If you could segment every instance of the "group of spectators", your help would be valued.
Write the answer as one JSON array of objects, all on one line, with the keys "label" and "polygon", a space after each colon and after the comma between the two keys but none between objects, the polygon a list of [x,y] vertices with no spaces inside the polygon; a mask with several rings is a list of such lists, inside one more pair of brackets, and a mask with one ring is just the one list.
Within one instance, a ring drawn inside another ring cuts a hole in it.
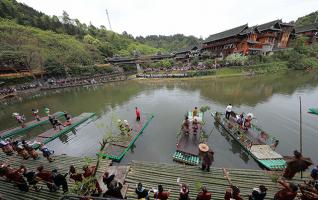
[{"label": "group of spectators", "polygon": [[4,87],[0,88],[0,97],[3,96],[3,97],[10,94],[13,94],[19,91],[23,91],[36,88],[39,86],[37,83],[24,83],[26,84],[17,85],[13,87]]},{"label": "group of spectators", "polygon": [[54,153],[54,151],[49,149],[42,143],[36,141],[32,142],[24,140],[13,140],[10,138],[8,138],[4,140],[0,138],[0,147],[5,154],[9,156],[10,156],[16,153],[19,156],[25,160],[32,158],[35,160],[39,159],[39,155],[37,151],[34,148],[34,146],[39,145],[39,149],[43,154],[43,156],[50,162],[54,161],[51,155],[55,154]]},{"label": "group of spectators", "polygon": [[[297,197],[298,193],[298,188],[302,191],[300,196],[302,200],[318,200],[318,181],[309,181],[308,183],[302,184],[298,186],[296,184],[282,180],[278,180],[278,183],[281,185],[282,189],[275,193],[273,199],[276,200],[293,200]],[[163,186],[159,184],[157,189],[153,188],[148,190],[143,187],[139,182],[135,190],[138,199],[143,199],[150,200],[150,192],[154,192],[153,197],[155,199],[165,200],[169,199],[171,192],[170,190],[164,191]],[[224,200],[241,200],[246,199],[241,195],[239,187],[232,185],[225,190],[224,196]],[[251,193],[247,196],[249,200],[264,200],[267,195],[267,189],[264,185],[260,185],[259,187],[251,189]],[[178,200],[190,200],[189,194],[190,192],[189,188],[185,183],[179,184],[180,188]],[[206,187],[202,186],[200,192],[196,196],[196,200],[212,200],[213,192],[208,191]],[[310,197],[307,195],[310,194]],[[310,193],[309,190],[310,187]]]},{"label": "group of spectators", "polygon": [[3,96],[14,93],[17,91],[15,88],[11,87],[7,87],[5,88],[1,88],[0,91],[0,96]]},{"label": "group of spectators", "polygon": [[183,71],[198,70],[202,70],[213,69],[213,68],[203,65],[192,66],[188,65],[190,66],[174,66],[170,68],[165,67],[155,68],[144,68],[143,71],[146,72],[156,72],[163,71],[167,72],[176,71]]},{"label": "group of spectators", "polygon": [[93,76],[86,76],[70,78],[52,79],[47,80],[45,84],[44,83],[44,88],[61,87],[68,87],[93,84],[104,83],[113,80],[118,80],[118,78],[120,78],[124,75],[126,74],[122,73],[115,73],[113,74],[105,74],[101,75],[101,74]]},{"label": "group of spectators", "polygon": [[80,85],[85,85],[92,84],[103,83],[107,82],[111,80],[117,80],[124,75],[125,75],[122,71],[116,70],[115,72],[103,74],[98,74],[91,76],[69,77],[71,78],[61,78],[57,79],[53,78],[48,79],[44,82],[40,81],[39,83],[32,82],[9,87],[1,87],[0,90],[0,98],[1,100],[1,96],[5,96],[9,94],[12,94],[16,92],[29,90],[32,89],[42,88],[63,87],[68,87]]}]

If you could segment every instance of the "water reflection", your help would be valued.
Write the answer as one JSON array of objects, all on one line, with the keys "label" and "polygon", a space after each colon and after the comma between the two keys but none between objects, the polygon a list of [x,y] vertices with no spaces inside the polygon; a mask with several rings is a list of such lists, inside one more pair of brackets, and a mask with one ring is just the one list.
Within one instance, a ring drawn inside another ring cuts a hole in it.
[{"label": "water reflection", "polygon": [[234,154],[238,154],[240,158],[245,162],[243,163],[248,163],[249,159],[250,160],[249,156],[240,145],[240,144],[231,137],[223,127],[221,127],[219,123],[214,122],[214,125],[219,133],[223,136],[230,145],[230,146],[229,150]]},{"label": "water reflection", "polygon": [[159,88],[157,87],[166,88],[173,91],[176,87],[184,90],[194,92],[198,91],[202,97],[226,106],[230,102],[233,104],[238,106],[243,105],[251,106],[252,107],[259,103],[266,101],[275,94],[292,95],[296,90],[305,89],[309,90],[314,89],[318,86],[318,73],[312,72],[300,72],[296,73],[294,72],[287,72],[283,74],[279,74],[255,76],[251,77],[249,76],[225,78],[210,78],[196,79],[169,81],[150,81],[146,84],[149,86]]}]

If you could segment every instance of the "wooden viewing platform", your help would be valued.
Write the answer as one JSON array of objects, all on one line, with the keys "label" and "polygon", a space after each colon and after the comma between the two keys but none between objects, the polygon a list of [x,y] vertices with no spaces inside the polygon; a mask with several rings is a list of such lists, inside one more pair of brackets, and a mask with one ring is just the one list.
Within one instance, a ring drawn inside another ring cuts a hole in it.
[{"label": "wooden viewing platform", "polygon": [[[68,132],[72,129],[78,126],[87,120],[95,115],[95,113],[82,113],[82,114],[71,119],[71,125],[65,127],[64,126],[62,130],[52,128],[47,131],[43,133],[42,133],[35,138],[35,141],[40,142],[46,144],[50,142],[61,135]],[[36,149],[40,147],[40,145],[39,144],[35,144],[33,147]]]},{"label": "wooden viewing platform", "polygon": [[[127,199],[137,199],[135,192],[135,188],[137,183],[141,182],[145,188],[149,189],[153,188],[157,188],[158,184],[162,184],[165,191],[166,190],[171,189],[171,194],[169,199],[177,199],[179,196],[180,187],[176,182],[177,178],[180,177],[180,183],[186,183],[189,187],[191,199],[196,199],[196,195],[198,194],[200,185],[202,184],[207,187],[208,190],[212,192],[212,200],[224,200],[224,196],[228,183],[227,179],[224,177],[222,168],[211,168],[211,172],[204,172],[197,167],[185,165],[175,164],[156,163],[139,161],[132,161],[129,172],[126,179],[126,183],[128,183]],[[257,187],[262,184],[266,186],[268,189],[267,195],[265,199],[273,199],[274,194],[279,190],[277,183],[273,183],[268,171],[244,169],[227,169],[234,185],[238,186],[244,199],[248,199],[248,195],[251,194],[253,188]],[[302,183],[299,174],[293,179],[293,183]],[[151,200],[153,197],[152,191],[150,194]],[[304,177],[308,177],[307,173]]]},{"label": "wooden viewing platform", "polygon": [[[10,128],[2,131],[0,133],[0,138],[7,138],[15,135],[24,133],[26,131],[41,125],[46,124],[50,121],[48,121],[48,116],[45,116],[40,118],[40,121],[34,120],[33,120],[29,122],[25,123],[25,127],[23,128],[20,126],[14,128]],[[63,112],[57,112],[51,115],[54,116],[59,117],[61,116],[65,113]]]},{"label": "wooden viewing platform", "polygon": [[[84,157],[74,157],[63,155],[54,156],[55,161],[49,163],[41,154],[40,159],[36,160],[31,159],[25,160],[18,156],[16,154],[12,156],[8,156],[1,152],[0,155],[0,164],[5,163],[9,164],[14,168],[19,168],[20,165],[25,165],[29,171],[36,171],[36,168],[43,164],[45,170],[50,170],[57,169],[62,175],[68,172],[70,165],[74,165],[77,169],[78,172],[83,172],[82,167],[85,165],[96,165],[96,158],[94,157],[90,158],[91,163],[88,163]],[[5,181],[3,177],[0,177],[0,196],[5,200],[57,200],[63,196],[63,192],[61,188],[58,192],[49,192],[47,186],[42,182],[37,183],[39,186],[43,186],[41,191],[37,192],[32,188],[27,192],[23,192],[19,191],[17,187],[12,183]],[[109,168],[112,163],[112,160],[100,160],[100,166],[98,170],[97,177],[99,177]],[[74,182],[68,181],[69,185],[69,190],[74,184]]]}]

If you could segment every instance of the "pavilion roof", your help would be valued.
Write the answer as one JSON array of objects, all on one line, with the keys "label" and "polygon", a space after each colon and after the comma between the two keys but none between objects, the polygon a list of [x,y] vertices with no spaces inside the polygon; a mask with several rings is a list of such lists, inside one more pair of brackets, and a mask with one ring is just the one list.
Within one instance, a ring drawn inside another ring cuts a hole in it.
[{"label": "pavilion roof", "polygon": [[280,24],[282,24],[282,20],[281,19],[277,19],[279,20],[276,20],[262,24],[257,26],[257,30],[261,32],[267,30],[280,30],[281,26],[280,28]]}]

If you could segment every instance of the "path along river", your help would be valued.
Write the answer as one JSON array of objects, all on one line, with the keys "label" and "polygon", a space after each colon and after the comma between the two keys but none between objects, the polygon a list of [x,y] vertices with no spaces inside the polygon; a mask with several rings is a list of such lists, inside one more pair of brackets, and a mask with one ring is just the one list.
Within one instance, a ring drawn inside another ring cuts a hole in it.
[{"label": "path along river", "polygon": [[[141,160],[163,162],[173,162],[171,155],[175,151],[176,139],[176,133],[180,130],[180,126],[186,111],[191,109],[195,106],[209,105],[212,111],[223,111],[228,103],[232,103],[234,110],[238,112],[253,112],[256,118],[255,123],[271,134],[281,139],[277,151],[284,155],[291,155],[294,149],[299,149],[299,96],[302,96],[303,110],[303,151],[305,156],[311,157],[314,162],[318,163],[318,116],[309,114],[305,111],[310,107],[318,107],[318,72],[290,72],[282,74],[246,77],[218,78],[210,78],[179,80],[135,80],[102,85],[52,91],[40,93],[36,96],[27,98],[18,103],[5,105],[1,103],[0,110],[0,130],[17,125],[11,115],[14,112],[24,113],[28,120],[32,119],[31,108],[39,108],[43,114],[44,107],[49,107],[52,112],[66,110],[75,115],[85,112],[96,112],[98,118],[84,124],[73,131],[47,144],[58,154],[64,153],[69,155],[82,156],[94,156],[98,149],[98,143],[110,126],[111,117],[125,119],[130,121],[134,120],[134,110],[135,106],[141,107],[143,114],[148,115],[154,112],[155,118],[136,142],[134,148],[123,158],[122,163],[127,163],[132,160]],[[215,159],[214,166],[223,167],[248,168],[259,168],[256,162],[242,151],[241,147],[226,136],[225,132],[214,129],[208,140],[215,153]],[[207,133],[211,131],[214,125],[212,117],[207,111],[205,118],[207,122],[204,128]],[[49,127],[41,127],[28,133],[29,139]]]}]

